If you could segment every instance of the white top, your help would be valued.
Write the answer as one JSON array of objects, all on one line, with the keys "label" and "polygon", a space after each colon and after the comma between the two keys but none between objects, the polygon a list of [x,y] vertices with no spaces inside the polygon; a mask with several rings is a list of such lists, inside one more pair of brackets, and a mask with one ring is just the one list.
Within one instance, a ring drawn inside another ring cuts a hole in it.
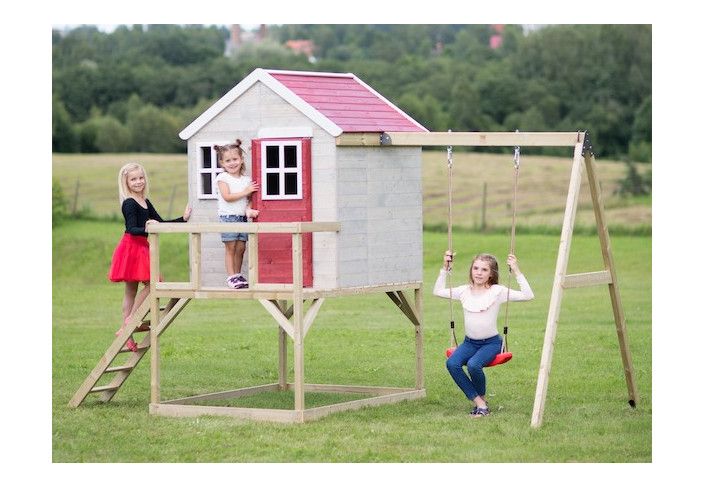
[{"label": "white top", "polygon": [[480,340],[489,338],[498,334],[496,322],[501,304],[507,302],[507,297],[512,301],[527,301],[533,299],[534,295],[525,277],[521,273],[515,277],[521,290],[511,290],[507,293],[507,286],[496,284],[483,292],[473,293],[469,284],[456,287],[450,289],[445,286],[447,270],[441,269],[433,291],[435,296],[461,301],[464,313],[464,319],[465,335],[470,338]]},{"label": "white top", "polygon": [[235,193],[243,191],[252,181],[250,177],[246,175],[242,175],[238,177],[233,176],[226,172],[221,172],[216,178],[216,190],[218,201],[218,215],[236,215],[245,216],[246,210],[248,206],[248,197],[243,197],[233,202],[229,202],[225,201],[220,193],[218,182],[222,181],[226,182],[231,193]]}]

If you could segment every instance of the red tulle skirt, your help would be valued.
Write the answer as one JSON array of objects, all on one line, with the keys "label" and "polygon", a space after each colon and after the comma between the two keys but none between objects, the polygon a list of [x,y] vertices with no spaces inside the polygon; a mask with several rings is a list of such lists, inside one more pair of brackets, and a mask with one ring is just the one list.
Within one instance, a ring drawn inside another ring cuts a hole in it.
[{"label": "red tulle skirt", "polygon": [[150,269],[149,246],[147,236],[137,236],[127,233],[125,233],[120,241],[114,251],[108,276],[109,280],[114,282],[131,281],[150,281]]}]

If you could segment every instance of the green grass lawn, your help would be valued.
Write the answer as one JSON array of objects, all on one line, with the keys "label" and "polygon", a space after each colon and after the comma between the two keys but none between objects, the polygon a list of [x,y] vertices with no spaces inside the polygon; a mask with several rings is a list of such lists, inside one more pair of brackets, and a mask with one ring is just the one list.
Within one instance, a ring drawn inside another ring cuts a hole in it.
[{"label": "green grass lawn", "polygon": [[[106,276],[112,251],[122,232],[122,222],[69,221],[53,230],[52,343],[52,453],[54,462],[429,462],[652,462],[652,417],[651,236],[612,236],[612,244],[627,321],[639,397],[638,408],[630,409],[607,287],[566,290],[561,312],[543,426],[539,430],[529,427],[559,237],[534,234],[517,236],[517,255],[537,297],[529,303],[513,303],[510,309],[510,345],[515,357],[509,364],[487,370],[491,417],[475,420],[468,418],[469,405],[444,369],[444,351],[448,344],[448,303],[431,295],[446,239],[443,233],[424,233],[424,310],[426,399],[333,414],[312,423],[285,425],[218,417],[172,418],[149,416],[149,360],[147,356],[110,403],[104,404],[91,397],[78,409],[69,409],[68,401],[111,342],[119,323],[123,286],[108,282]],[[275,382],[277,371],[277,329],[274,320],[256,301],[193,300],[161,339],[161,398],[167,399]],[[306,382],[411,387],[414,382],[414,350],[413,327],[384,294],[326,300],[305,342]],[[506,256],[508,242],[507,235],[456,232],[457,266],[466,268],[472,255],[480,250]],[[600,245],[596,236],[576,236],[573,240],[569,273],[601,269]],[[163,238],[161,262],[166,276],[187,278],[186,238]],[[287,393],[270,393],[239,400],[238,405],[291,408],[294,397]],[[306,394],[307,407],[337,402],[348,397],[325,394]]]}]

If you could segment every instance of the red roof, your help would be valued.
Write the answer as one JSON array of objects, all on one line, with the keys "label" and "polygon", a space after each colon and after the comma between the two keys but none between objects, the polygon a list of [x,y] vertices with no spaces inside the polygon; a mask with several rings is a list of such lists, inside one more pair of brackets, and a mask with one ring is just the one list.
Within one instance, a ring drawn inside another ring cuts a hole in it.
[{"label": "red roof", "polygon": [[302,74],[270,72],[270,75],[280,82],[290,90],[341,128],[345,132],[377,132],[410,131],[417,132],[427,131],[399,109],[356,79],[353,75],[345,76],[328,76],[309,73]]}]

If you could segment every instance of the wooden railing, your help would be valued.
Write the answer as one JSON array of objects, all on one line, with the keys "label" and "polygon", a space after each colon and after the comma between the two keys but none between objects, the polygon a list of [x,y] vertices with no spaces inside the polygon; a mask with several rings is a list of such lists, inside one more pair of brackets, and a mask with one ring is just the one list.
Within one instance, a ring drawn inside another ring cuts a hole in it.
[{"label": "wooden railing", "polygon": [[[248,234],[248,279],[250,289],[281,288],[286,287],[300,291],[303,286],[303,266],[302,237],[303,233],[324,232],[338,232],[341,226],[339,222],[274,222],[252,223],[167,223],[149,222],[146,229],[149,235],[151,288],[156,290],[163,289],[196,291],[202,289],[201,274],[201,234],[206,233],[222,233],[231,232]],[[258,282],[258,237],[259,233],[290,233],[292,240],[292,253],[293,281],[291,285],[277,284],[262,284]],[[159,235],[165,233],[189,233],[189,256],[190,278],[188,282],[159,282],[160,270]]]}]

